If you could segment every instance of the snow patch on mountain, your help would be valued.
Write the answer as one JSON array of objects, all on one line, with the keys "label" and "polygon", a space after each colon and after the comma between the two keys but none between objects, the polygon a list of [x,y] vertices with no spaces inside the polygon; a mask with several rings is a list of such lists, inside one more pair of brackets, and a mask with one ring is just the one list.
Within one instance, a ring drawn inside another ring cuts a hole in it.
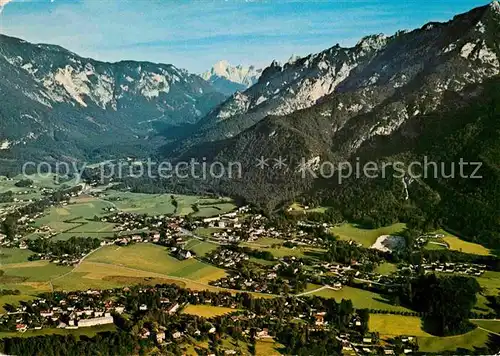
[{"label": "snow patch on mountain", "polygon": [[473,51],[474,50],[476,45],[473,43],[466,43],[462,48],[460,54],[462,57],[468,59],[470,55]]},{"label": "snow patch on mountain", "polygon": [[223,78],[231,82],[240,84],[248,88],[257,82],[259,78],[262,73],[262,69],[257,69],[253,66],[241,66],[243,65],[232,66],[229,62],[225,60],[221,60],[214,65],[210,70],[206,72],[201,74],[202,78],[208,81],[214,80],[218,78]]},{"label": "snow patch on mountain", "polygon": [[2,140],[4,141],[0,141],[0,150],[5,150],[9,149],[9,148],[11,144],[12,143],[8,140]]},{"label": "snow patch on mountain", "polygon": [[241,114],[245,112],[249,109],[250,105],[250,98],[243,93],[237,92],[230,100],[223,104],[218,113],[217,118],[221,120],[227,119],[233,116]]}]

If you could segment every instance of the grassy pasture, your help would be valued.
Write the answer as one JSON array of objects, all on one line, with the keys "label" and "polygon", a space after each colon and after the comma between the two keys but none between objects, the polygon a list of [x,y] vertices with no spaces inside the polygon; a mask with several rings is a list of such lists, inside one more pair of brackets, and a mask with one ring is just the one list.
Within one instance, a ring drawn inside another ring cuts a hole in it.
[{"label": "grassy pasture", "polygon": [[447,247],[436,243],[431,243],[434,241],[428,241],[424,248],[428,250],[445,250],[449,249]]},{"label": "grassy pasture", "polygon": [[495,333],[499,333],[500,335],[500,320],[474,320],[473,323],[483,328],[493,332]]},{"label": "grassy pasture", "polygon": [[369,291],[346,286],[340,290],[336,291],[329,289],[325,289],[311,294],[319,297],[328,298],[334,298],[338,303],[343,299],[351,299],[354,307],[360,309],[366,308],[370,309],[374,309],[394,311],[409,311],[409,309],[399,306],[392,305],[385,301],[384,297],[382,295]]},{"label": "grassy pasture", "polygon": [[193,232],[198,236],[206,238],[210,238],[211,237],[213,233],[222,231],[225,229],[217,228],[207,228],[199,227]]},{"label": "grassy pasture", "polygon": [[326,251],[318,248],[310,247],[296,247],[292,248],[281,246],[284,240],[273,238],[268,238],[264,237],[252,242],[244,242],[240,245],[247,247],[258,250],[265,251],[272,253],[274,257],[279,258],[287,256],[304,257],[311,257],[316,254],[320,254]]},{"label": "grassy pasture", "polygon": [[419,351],[424,352],[432,352],[437,353],[445,351],[453,351],[460,348],[465,349],[472,350],[476,347],[483,347],[488,340],[489,336],[488,332],[478,329],[476,329],[468,333],[461,335],[446,337],[437,337],[433,336],[429,337],[418,337],[417,340],[419,347]]},{"label": "grassy pasture", "polygon": [[375,272],[384,275],[389,275],[397,271],[397,267],[395,264],[384,262],[376,267]]},{"label": "grassy pasture", "polygon": [[106,192],[106,196],[104,199],[115,206],[119,210],[132,213],[157,215],[168,214],[172,214],[175,212],[175,208],[171,201],[171,197],[167,194],[163,195],[157,194],[147,194],[115,191],[111,190]]},{"label": "grassy pasture", "polygon": [[488,271],[486,271],[483,275],[479,277],[475,277],[478,282],[485,291],[485,294],[490,295],[497,295],[500,291],[500,272]]},{"label": "grassy pasture", "polygon": [[29,257],[35,253],[29,250],[24,250],[17,248],[0,248],[0,267],[10,264],[16,263],[27,262]]},{"label": "grassy pasture", "polygon": [[[479,244],[474,243],[463,240],[449,232],[442,229],[438,230],[433,233],[445,235],[441,238],[433,238],[427,243],[425,247],[426,249],[435,250],[449,249],[466,253],[479,255],[483,255],[485,256],[491,254],[491,251],[485,247]],[[447,245],[447,247],[437,244],[430,242],[435,242],[442,243]]]},{"label": "grassy pasture", "polygon": [[233,211],[236,207],[233,203],[229,202],[223,202],[219,203],[216,203],[212,205],[198,205],[199,212],[193,212],[193,216],[198,217],[209,217],[216,216],[220,214],[224,214]]},{"label": "grassy pasture", "polygon": [[44,282],[68,272],[72,269],[71,267],[61,266],[45,261],[35,261],[31,262],[27,262],[7,265],[2,267],[1,269],[4,273],[0,278],[0,283],[8,283],[14,281],[21,283],[22,282]]},{"label": "grassy pasture", "polygon": [[378,228],[379,229],[365,229],[360,227],[353,224],[344,224],[335,227],[331,229],[331,232],[337,236],[342,240],[353,240],[361,244],[365,247],[369,247],[374,244],[378,237],[385,235],[397,234],[405,229],[406,225],[402,223],[397,223],[390,226]]},{"label": "grassy pasture", "polygon": [[[430,335],[422,329],[422,322],[420,318],[411,316],[394,315],[386,314],[370,314],[369,327],[370,331],[379,333],[382,337],[394,337],[399,335],[412,336],[416,336],[420,352],[432,352],[437,353],[447,351],[453,351],[459,348],[472,350],[476,347],[483,347],[488,340],[488,332],[480,329],[476,329],[465,334],[447,337],[439,337]],[[500,322],[490,321],[475,321],[473,322],[491,331],[500,330]]]},{"label": "grassy pasture", "polygon": [[377,332],[382,336],[394,337],[399,335],[416,336],[423,336],[428,337],[432,336],[423,330],[422,329],[422,322],[419,317],[387,314],[370,314],[369,323],[369,330],[372,332]]},{"label": "grassy pasture", "polygon": [[[133,213],[155,215],[169,215],[174,214],[183,216],[191,214],[195,216],[204,217],[214,216],[234,210],[235,206],[229,199],[221,199],[205,198],[198,196],[178,195],[170,194],[147,194],[126,192],[114,191],[112,190],[107,192],[106,200],[114,204],[120,210]],[[198,204],[199,212],[194,213],[193,204]],[[173,205],[171,197],[173,195],[177,203],[177,208]]]},{"label": "grassy pasture", "polygon": [[147,284],[151,285],[172,283],[184,287],[186,286],[184,282],[175,279],[171,279],[166,276],[145,271],[131,269],[124,267],[85,261],[72,272],[60,278],[55,279],[51,282],[56,290],[85,290],[89,288],[98,288],[102,289],[123,287],[128,285],[143,284]]},{"label": "grassy pasture", "polygon": [[478,244],[469,242],[462,240],[457,237],[453,236],[446,236],[442,239],[449,245],[449,249],[477,255],[485,255],[485,256],[490,254],[490,250],[483,246]]},{"label": "grassy pasture", "polygon": [[0,313],[4,313],[6,311],[3,307],[7,304],[18,306],[20,301],[29,301],[35,298],[32,297],[32,296],[20,294],[21,295],[8,295],[0,296]]},{"label": "grassy pasture", "polygon": [[185,249],[191,250],[191,251],[195,252],[197,256],[204,256],[218,248],[218,245],[205,241],[201,241],[197,239],[193,239],[188,241],[185,247]]},{"label": "grassy pasture", "polygon": [[107,237],[113,235],[112,231],[114,227],[114,224],[90,221],[95,215],[99,216],[103,215],[103,209],[107,207],[112,207],[112,204],[103,201],[95,198],[83,197],[72,200],[72,203],[65,206],[59,206],[50,208],[47,214],[36,221],[35,225],[39,227],[43,225],[49,226],[55,232],[59,234],[54,237],[55,240],[64,240],[68,239],[72,236],[89,236],[93,234],[91,237]]},{"label": "grassy pasture", "polygon": [[191,304],[184,308],[183,313],[207,318],[211,318],[223,315],[237,311],[237,309],[207,305],[191,305]]},{"label": "grassy pasture", "polygon": [[89,257],[86,261],[103,263],[131,268],[156,273],[193,280],[198,282],[205,283],[222,277],[226,275],[225,271],[194,259],[184,260],[181,261],[170,255],[166,248],[151,244],[138,244],[126,247],[107,246],[97,251]]},{"label": "grassy pasture", "polygon": [[258,340],[256,343],[256,355],[259,356],[278,356],[283,354],[277,350],[284,348],[284,346],[276,342],[272,339],[268,339],[264,340]]}]

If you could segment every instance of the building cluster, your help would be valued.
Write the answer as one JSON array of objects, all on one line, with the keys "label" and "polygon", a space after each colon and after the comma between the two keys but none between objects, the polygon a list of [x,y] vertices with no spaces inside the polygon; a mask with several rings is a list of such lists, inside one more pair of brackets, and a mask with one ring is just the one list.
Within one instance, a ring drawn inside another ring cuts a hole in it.
[{"label": "building cluster", "polygon": [[481,276],[485,271],[487,267],[486,265],[481,265],[469,263],[456,263],[450,262],[444,263],[434,262],[429,264],[416,265],[402,266],[400,270],[406,271],[417,272],[419,268],[423,268],[427,272],[452,273],[462,274],[472,276]]},{"label": "building cluster", "polygon": [[86,292],[76,292],[68,294],[57,300],[51,300],[43,298],[36,299],[30,302],[24,302],[17,308],[9,308],[8,312],[4,314],[0,317],[0,327],[5,331],[15,331],[24,332],[31,329],[35,330],[39,330],[43,328],[52,328],[75,329],[109,324],[113,324],[112,312],[123,313],[125,309],[123,305],[109,301],[104,301],[101,296],[101,291],[95,290],[90,290]]}]

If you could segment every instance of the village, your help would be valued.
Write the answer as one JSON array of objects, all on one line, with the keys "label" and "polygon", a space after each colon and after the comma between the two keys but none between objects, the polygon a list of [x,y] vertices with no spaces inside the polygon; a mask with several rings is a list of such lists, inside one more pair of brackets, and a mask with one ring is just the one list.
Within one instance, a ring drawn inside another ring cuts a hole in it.
[{"label": "village", "polygon": [[[358,314],[353,311],[347,311],[345,325],[342,332],[338,330],[339,325],[331,321],[333,316],[324,308],[332,308],[325,306],[321,307],[321,299],[313,304],[318,306],[312,309],[307,303],[298,303],[290,299],[283,299],[285,309],[254,309],[250,300],[226,293],[201,292],[181,290],[171,285],[158,285],[154,287],[136,287],[108,290],[92,290],[65,293],[59,292],[53,295],[42,296],[30,302],[24,302],[18,307],[7,306],[8,312],[0,316],[0,331],[16,331],[20,333],[48,328],[71,330],[107,325],[112,326],[131,317],[138,320],[155,315],[156,323],[140,323],[141,327],[137,331],[137,336],[142,339],[148,339],[160,346],[194,338],[201,339],[220,332],[220,324],[223,318],[228,326],[236,323],[241,326],[241,333],[243,338],[270,339],[276,337],[275,331],[279,324],[287,320],[297,320],[307,325],[310,331],[325,331],[334,332],[343,352],[354,351],[358,354],[370,354],[378,349],[386,355],[417,352],[418,348],[412,337],[401,337],[402,342],[394,342],[403,349],[397,350],[397,346],[385,343],[382,347],[378,336],[366,331],[366,314]],[[162,325],[162,320],[190,318],[182,312],[190,305],[206,306],[206,308],[224,308],[230,312],[219,317],[197,322],[198,327],[193,328],[191,320],[184,320],[176,324],[186,326],[172,329]],[[232,350],[225,350],[225,354],[232,354]]]}]

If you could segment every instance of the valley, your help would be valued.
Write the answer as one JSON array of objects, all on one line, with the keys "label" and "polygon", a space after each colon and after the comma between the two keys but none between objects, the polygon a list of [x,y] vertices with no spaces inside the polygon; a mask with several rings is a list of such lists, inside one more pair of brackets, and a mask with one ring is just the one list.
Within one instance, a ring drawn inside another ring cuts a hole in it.
[{"label": "valley", "polygon": [[[78,5],[81,13],[99,11],[86,18],[73,47],[101,52],[95,59],[54,44],[40,44],[0,33],[0,302],[0,355],[263,355],[500,355],[500,2],[493,0],[441,22],[419,22],[423,11],[449,16],[452,6],[421,4],[408,19],[399,13],[415,4],[385,4],[383,16],[378,16],[379,4],[348,2],[340,6],[334,2],[220,2],[205,10],[202,3],[126,3],[105,28],[93,22],[110,3],[36,4],[48,19]],[[371,23],[421,26],[387,35],[364,33]],[[304,50],[282,63],[267,57],[296,47]],[[0,1],[0,11],[19,8],[8,15],[23,14],[20,1]],[[178,59],[190,69],[143,59],[147,54],[161,60]],[[133,53],[136,60],[115,60],[122,53]],[[230,65],[249,62],[243,52],[254,54],[255,64]],[[239,15],[237,21],[226,22],[223,14]],[[333,37],[343,37],[348,45],[334,44]],[[139,18],[149,12],[147,25]],[[357,26],[341,26],[344,20]],[[82,48],[79,39],[90,41]]]},{"label": "valley", "polygon": [[[403,251],[393,251],[392,255],[371,248],[379,236],[404,235],[407,241],[411,235],[407,226],[401,222],[377,229],[365,228],[354,223],[326,224],[307,219],[316,216],[303,212],[297,215],[295,209],[288,209],[285,215],[289,221],[284,225],[224,198],[167,194],[151,194],[124,192],[112,185],[84,188],[87,184],[72,187],[68,182],[62,187],[53,184],[51,180],[42,181],[32,177],[41,186],[33,189],[47,189],[72,191],[64,200],[51,204],[33,217],[29,214],[19,221],[17,237],[13,240],[3,235],[0,262],[0,290],[17,292],[0,297],[0,303],[8,310],[37,299],[43,293],[99,291],[134,286],[173,285],[193,291],[227,292],[234,296],[245,292],[257,299],[282,298],[288,295],[304,301],[317,297],[339,301],[350,300],[355,310],[367,310],[370,316],[368,330],[380,336],[379,347],[391,349],[395,338],[401,336],[414,338],[414,345],[422,352],[436,352],[485,346],[496,333],[495,305],[493,299],[500,289],[500,273],[480,264],[496,258],[479,245],[470,244],[442,230],[429,232],[413,240],[416,248],[429,253],[426,258],[437,258],[436,262],[421,267],[432,273],[449,276],[457,274],[472,276],[482,288],[469,318],[482,327],[457,336],[449,337],[434,336],[426,327],[420,313],[407,304],[395,299],[391,289],[415,277],[404,260],[397,262],[390,256],[395,254],[403,256]],[[83,250],[80,255],[44,255],[30,250],[30,243],[40,240],[50,244],[77,242],[77,238],[96,240],[95,249]],[[431,256],[434,250],[427,247],[434,241],[444,241],[449,248],[440,251],[458,251],[471,262],[439,263],[440,256]],[[211,307],[186,305],[184,313],[210,319],[234,313],[233,309],[217,306]],[[44,328],[25,332],[23,336],[62,334],[82,335],[79,330]],[[92,335],[105,330],[113,330],[107,327],[85,329],[85,335]],[[327,214],[328,208],[308,208],[313,214]],[[3,331],[0,337],[10,337],[16,334],[12,331]],[[346,259],[342,254],[348,251],[351,257]],[[295,268],[293,276],[286,271]]]}]

